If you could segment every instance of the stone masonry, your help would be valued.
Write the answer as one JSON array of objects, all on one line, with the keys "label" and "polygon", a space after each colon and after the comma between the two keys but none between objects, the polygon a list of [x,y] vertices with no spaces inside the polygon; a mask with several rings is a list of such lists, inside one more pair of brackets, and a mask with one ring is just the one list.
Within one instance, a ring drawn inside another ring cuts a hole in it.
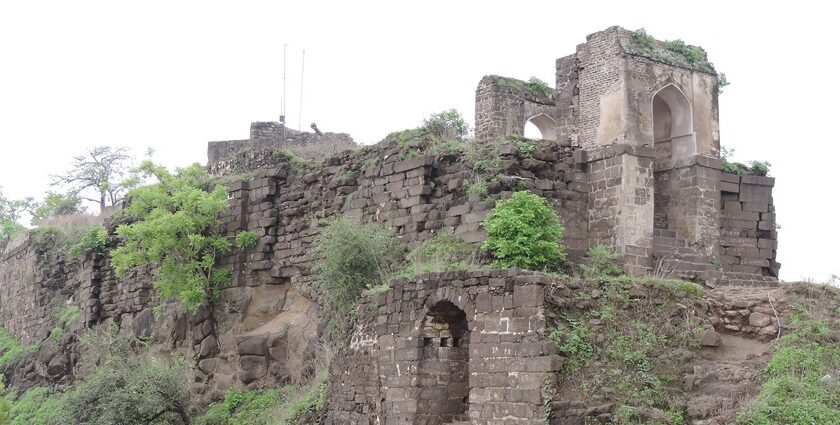
[{"label": "stone masonry", "polygon": [[585,172],[588,186],[588,246],[603,245],[621,257],[626,272],[640,274],[653,272],[712,282],[723,279],[735,282],[766,281],[778,276],[779,265],[775,260],[776,236],[772,194],[773,179],[759,176],[731,176],[721,171],[717,75],[701,49],[694,50],[700,59],[688,59],[669,49],[668,44],[651,39],[639,41],[637,34],[617,26],[590,35],[574,54],[556,60],[556,90],[552,98],[539,100],[529,97],[525,82],[496,76],[482,78],[476,92],[476,137],[481,140],[522,134],[530,104],[551,101],[556,109],[550,116],[555,125],[554,131],[543,131],[543,135],[552,134],[557,144],[574,147],[576,164]]},{"label": "stone masonry", "polygon": [[[5,370],[12,383],[67,383],[72,377],[78,351],[76,335],[83,329],[115,324],[124,331],[154,341],[164,351],[197,360],[193,393],[207,403],[220,398],[229,387],[270,388],[310,379],[323,321],[321,285],[315,280],[315,239],[331,217],[342,216],[387,226],[411,249],[441,233],[453,234],[478,247],[487,237],[480,223],[499,200],[525,188],[547,199],[561,218],[569,261],[579,263],[588,249],[602,244],[618,255],[626,272],[688,278],[710,284],[766,284],[778,277],[776,216],[772,195],[774,178],[723,173],[719,153],[717,75],[708,67],[662,60],[664,45],[657,41],[650,52],[637,47],[632,32],[615,27],[587,36],[587,42],[556,63],[556,89],[552,97],[534,90],[523,81],[493,76],[482,79],[476,92],[476,139],[451,152],[410,151],[390,137],[376,145],[359,147],[345,134],[296,132],[277,123],[253,123],[249,139],[208,144],[208,170],[229,182],[229,211],[221,217],[224,235],[232,240],[240,231],[251,230],[260,237],[256,247],[231,252],[219,260],[234,276],[215,308],[189,313],[168,302],[159,316],[153,269],[139,269],[117,278],[107,254],[92,254],[80,262],[59,256],[26,236],[4,247],[0,253],[0,320],[11,335],[38,349]],[[584,416],[606,414],[599,407],[583,409],[578,401],[545,402],[545,392],[563,363],[544,336],[547,276],[515,269],[426,274],[392,282],[388,291],[360,307],[360,323],[351,343],[332,366],[326,422],[332,424],[542,424],[548,415],[558,424],[583,424]],[[765,310],[742,309],[748,314],[721,320],[715,327],[770,336]],[[58,309],[71,304],[81,308],[79,325],[57,342],[48,338]],[[470,151],[487,152],[494,167],[491,174],[478,171]],[[542,131],[542,142],[521,138],[529,120]],[[116,221],[107,225],[114,248]],[[480,183],[485,191],[469,191]]]},{"label": "stone masonry", "polygon": [[[549,279],[545,276],[512,270],[434,273],[419,275],[412,279],[392,281],[392,290],[378,296],[377,307],[357,330],[348,354],[332,368],[337,383],[330,390],[326,424],[369,423],[394,424],[443,424],[447,423],[496,424],[541,424],[547,415],[543,389],[552,383],[563,364],[552,343],[545,340],[546,322],[544,299]],[[371,371],[377,371],[378,382],[370,382]]]},{"label": "stone masonry", "polygon": [[349,135],[342,133],[326,133],[322,135],[290,129],[277,122],[253,122],[251,126],[249,139],[228,141],[208,142],[208,158],[210,164],[228,160],[245,151],[279,151],[286,149],[305,159],[317,159],[344,150],[358,147]]}]

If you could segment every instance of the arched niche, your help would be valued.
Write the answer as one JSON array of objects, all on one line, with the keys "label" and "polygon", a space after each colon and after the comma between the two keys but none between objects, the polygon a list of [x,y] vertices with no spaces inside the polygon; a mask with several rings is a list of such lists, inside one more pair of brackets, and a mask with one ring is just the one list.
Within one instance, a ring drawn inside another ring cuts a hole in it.
[{"label": "arched niche", "polygon": [[656,152],[656,160],[661,161],[678,160],[696,155],[696,145],[693,122],[692,107],[687,97],[674,84],[669,84],[655,93],[652,100],[654,145]]},{"label": "arched niche", "polygon": [[454,421],[468,420],[467,416],[469,395],[469,329],[465,312],[449,301],[439,301],[430,308],[423,320],[420,330],[422,341],[422,348],[418,371],[419,384],[421,388],[418,411],[425,411],[426,415],[423,423],[450,423]]},{"label": "arched niche", "polygon": [[526,122],[524,132],[523,131],[524,137],[531,139],[556,140],[556,123],[549,115],[542,113],[528,119]]}]

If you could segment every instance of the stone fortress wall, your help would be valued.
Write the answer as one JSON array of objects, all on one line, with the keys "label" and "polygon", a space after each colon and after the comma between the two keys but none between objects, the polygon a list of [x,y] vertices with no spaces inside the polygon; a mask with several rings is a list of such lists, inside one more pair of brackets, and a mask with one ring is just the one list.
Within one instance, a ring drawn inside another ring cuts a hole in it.
[{"label": "stone fortress wall", "polygon": [[236,156],[244,153],[286,149],[305,159],[318,159],[344,150],[357,148],[356,144],[350,136],[344,133],[326,133],[320,134],[295,130],[286,127],[278,122],[253,122],[251,126],[249,139],[211,142],[208,143],[208,158],[209,164],[215,164],[229,160]]},{"label": "stone fortress wall", "polygon": [[[666,268],[675,275],[713,281],[766,282],[778,276],[779,265],[775,260],[776,232],[772,196],[773,177],[739,176],[722,172],[718,122],[717,75],[701,50],[701,59],[692,62],[671,53],[663,42],[651,40],[648,46],[640,45],[635,33],[615,26],[588,36],[574,54],[556,60],[556,91],[552,97],[537,97],[524,81],[495,76],[482,78],[476,93],[476,134],[478,141],[521,134],[528,119],[539,127],[544,138],[575,150],[575,164],[583,170],[588,186],[588,246],[603,245],[622,257],[625,271],[639,275]],[[554,112],[537,113],[537,104],[542,111],[548,102],[554,103]],[[536,113],[542,122],[529,118]]]},{"label": "stone fortress wall", "polygon": [[[557,60],[557,87],[553,97],[534,92],[523,82],[501,77],[482,78],[476,93],[476,144],[523,134],[525,122],[534,121],[546,139],[525,155],[513,141],[497,144],[500,171],[487,182],[488,195],[469,194],[466,187],[476,174],[460,152],[404,158],[401,146],[391,140],[358,149],[348,135],[304,133],[283,128],[279,123],[253,123],[249,140],[209,143],[208,168],[215,175],[250,175],[229,185],[230,209],[222,219],[227,237],[249,229],[261,236],[256,247],[233,252],[220,261],[233,270],[233,279],[215,310],[188,314],[168,303],[164,315],[154,315],[153,270],[139,270],[117,279],[106,255],[92,255],[77,267],[54,259],[45,247],[25,238],[6,247],[0,257],[0,317],[9,333],[26,343],[44,343],[34,356],[11,372],[14,383],[57,382],[71,378],[77,360],[74,334],[64,336],[57,351],[47,337],[55,319],[55,300],[80,306],[82,319],[75,330],[114,323],[136,335],[151,338],[166,351],[197,359],[195,393],[215,401],[228,387],[268,388],[311,376],[319,329],[321,289],[313,277],[315,239],[329,217],[340,215],[391,226],[410,249],[444,231],[477,245],[487,236],[479,224],[498,200],[523,187],[550,200],[567,229],[563,240],[572,261],[579,261],[588,249],[601,243],[620,255],[625,271],[635,274],[665,272],[711,284],[766,284],[778,277],[773,178],[722,173],[718,151],[716,79],[710,72],[659,62],[631,50],[632,33],[617,27],[591,35],[575,54]],[[542,423],[547,409],[575,424],[574,404],[544,405],[540,389],[559,367],[557,357],[542,338],[545,279],[527,271],[485,271],[419,276],[410,281],[396,281],[369,311],[346,356],[332,368],[328,415],[330,423],[438,423],[460,421],[475,423]],[[320,168],[297,164],[277,152],[286,149],[304,158],[324,159]]]}]

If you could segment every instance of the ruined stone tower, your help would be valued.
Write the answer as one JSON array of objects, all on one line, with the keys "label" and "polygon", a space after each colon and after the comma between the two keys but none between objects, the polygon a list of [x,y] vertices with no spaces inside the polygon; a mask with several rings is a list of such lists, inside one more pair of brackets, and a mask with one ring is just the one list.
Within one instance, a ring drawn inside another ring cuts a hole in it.
[{"label": "ruined stone tower", "polygon": [[709,264],[730,256],[723,270],[776,276],[774,219],[771,200],[772,178],[722,174],[718,117],[718,76],[702,49],[679,42],[660,42],[640,32],[614,27],[590,35],[574,54],[556,60],[556,90],[550,97],[520,81],[502,77],[484,77],[477,88],[476,111],[476,137],[483,140],[522,135],[526,122],[531,122],[542,132],[542,137],[576,149],[575,160],[587,174],[589,246],[604,245],[622,257],[627,272],[643,274],[663,265],[663,260],[684,271],[714,272]]}]

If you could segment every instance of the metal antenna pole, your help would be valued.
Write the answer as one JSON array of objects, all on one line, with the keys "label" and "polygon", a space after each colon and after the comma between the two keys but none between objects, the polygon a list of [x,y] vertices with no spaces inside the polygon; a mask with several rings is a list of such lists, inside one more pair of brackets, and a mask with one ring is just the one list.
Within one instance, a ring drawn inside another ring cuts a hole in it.
[{"label": "metal antenna pole", "polygon": [[284,116],[285,114],[286,92],[286,52],[287,44],[284,43],[283,48],[283,101],[281,104],[281,112]]},{"label": "metal antenna pole", "polygon": [[305,50],[304,48],[302,53],[301,76],[301,89],[300,96],[299,117],[299,121],[298,130],[302,129],[301,128],[302,116],[303,93],[304,66],[305,62]]},{"label": "metal antenna pole", "polygon": [[281,114],[283,123],[283,135],[285,140],[286,134],[286,114],[285,110],[286,102],[286,53],[287,45],[288,44],[284,43],[283,48],[283,98],[281,104]]}]

